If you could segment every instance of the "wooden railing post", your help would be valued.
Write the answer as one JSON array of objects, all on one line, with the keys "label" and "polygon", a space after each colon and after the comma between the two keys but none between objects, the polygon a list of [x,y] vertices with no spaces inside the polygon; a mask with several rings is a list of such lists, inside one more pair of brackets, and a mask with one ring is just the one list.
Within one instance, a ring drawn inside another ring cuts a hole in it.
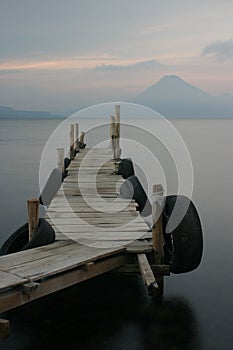
[{"label": "wooden railing post", "polygon": [[[152,233],[153,246],[154,254],[154,260],[156,265],[162,265],[164,262],[163,238],[163,231],[162,214],[161,216],[164,197],[164,191],[162,185],[158,184],[160,185],[154,185],[153,187],[152,200],[152,224],[153,222]],[[159,276],[157,279],[158,284],[161,292],[163,291],[163,276]]]},{"label": "wooden railing post", "polygon": [[113,159],[120,159],[121,154],[120,143],[120,105],[115,105],[115,127],[116,145],[116,150],[115,155],[117,157]]},{"label": "wooden railing post", "polygon": [[70,159],[73,160],[74,158],[74,126],[72,123],[70,126]]},{"label": "wooden railing post", "polygon": [[29,240],[29,242],[32,238],[37,229],[39,222],[39,200],[37,198],[33,199],[27,200],[28,208],[28,224]]},{"label": "wooden railing post", "polygon": [[58,168],[61,172],[62,174],[64,171],[64,148],[57,148],[58,165]]},{"label": "wooden railing post", "polygon": [[79,123],[75,123],[75,148],[76,152],[79,152]]},{"label": "wooden railing post", "polygon": [[82,131],[80,135],[80,144],[84,144],[84,142],[85,132]]},{"label": "wooden railing post", "polygon": [[110,142],[112,150],[113,158],[114,159],[116,159],[116,137],[115,118],[116,117],[112,116],[110,118]]}]

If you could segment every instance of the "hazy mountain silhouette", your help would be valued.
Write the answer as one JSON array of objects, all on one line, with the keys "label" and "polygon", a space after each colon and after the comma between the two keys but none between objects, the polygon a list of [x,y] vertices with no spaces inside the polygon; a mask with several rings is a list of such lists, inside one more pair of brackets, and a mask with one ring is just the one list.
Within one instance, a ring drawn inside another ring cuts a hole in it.
[{"label": "hazy mountain silhouette", "polygon": [[213,96],[186,82],[177,76],[165,76],[158,82],[144,91],[131,101],[154,109],[163,115],[167,117],[233,117],[233,95],[223,95]]},{"label": "hazy mountain silhouette", "polygon": [[0,118],[57,118],[61,117],[61,116],[53,114],[49,112],[39,111],[33,111],[21,110],[17,110],[13,108],[4,106],[0,106]]}]

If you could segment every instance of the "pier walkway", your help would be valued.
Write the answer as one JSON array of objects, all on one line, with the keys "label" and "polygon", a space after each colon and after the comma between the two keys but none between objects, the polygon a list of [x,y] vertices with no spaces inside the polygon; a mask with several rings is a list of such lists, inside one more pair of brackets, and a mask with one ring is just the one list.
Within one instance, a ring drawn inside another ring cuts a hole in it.
[{"label": "pier walkway", "polygon": [[[152,204],[152,215],[153,219],[152,232],[148,232],[148,227],[138,210],[139,206],[134,199],[125,199],[120,194],[120,187],[125,180],[117,171],[120,160],[120,105],[115,105],[115,117],[111,117],[110,132],[111,148],[84,148],[84,133],[78,134],[79,127],[78,123],[70,125],[70,165],[65,169],[64,149],[58,148],[58,169],[54,169],[56,173],[65,174],[65,179],[52,186],[54,192],[47,208],[45,218],[53,229],[55,233],[55,242],[47,245],[6,255],[0,257],[0,313],[10,310],[24,304],[94,277],[116,269],[121,273],[140,273],[149,292],[157,295],[163,293],[163,275],[170,275],[170,265],[163,265],[163,245],[162,218],[155,219],[155,213],[160,210],[161,185],[153,185],[153,193],[156,199]],[[28,200],[28,234],[29,242],[35,237],[39,222],[38,213],[39,199]],[[0,339],[9,335],[9,320],[0,319]]]},{"label": "pier walkway", "polygon": [[[136,210],[137,206],[134,200],[127,201],[118,197],[117,188],[123,180],[121,176],[114,174],[115,166],[110,149],[102,148],[98,149],[86,149],[77,154],[68,169],[68,175],[47,210],[46,218],[53,227],[56,233],[56,243],[0,257],[0,313],[45,295],[117,268],[132,261],[132,252],[138,253],[152,250],[151,233],[147,233],[148,228],[143,219]],[[95,183],[93,181],[93,174],[97,174]]]}]

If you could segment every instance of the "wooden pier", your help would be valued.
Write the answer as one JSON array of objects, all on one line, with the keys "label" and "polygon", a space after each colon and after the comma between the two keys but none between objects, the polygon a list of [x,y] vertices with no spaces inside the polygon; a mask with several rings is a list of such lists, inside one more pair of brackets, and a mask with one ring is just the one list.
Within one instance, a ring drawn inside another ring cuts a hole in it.
[{"label": "wooden pier", "polygon": [[[71,128],[71,162],[68,168],[68,174],[47,210],[46,219],[56,232],[56,239],[55,243],[40,247],[19,252],[0,257],[0,313],[12,309],[36,299],[115,269],[122,269],[118,271],[135,273],[140,271],[145,284],[151,292],[162,293],[163,283],[163,275],[170,275],[169,266],[163,265],[162,236],[161,221],[156,224],[152,231],[148,233],[148,226],[137,210],[137,203],[133,200],[127,200],[119,197],[119,186],[124,181],[121,175],[116,175],[116,169],[119,159],[120,152],[119,145],[119,125],[116,129],[111,123],[112,148],[105,148],[81,149],[74,155],[74,150],[78,148],[77,136],[74,138],[74,127]],[[6,320],[1,320],[0,325],[0,333],[5,334]],[[61,154],[65,153],[60,150],[58,166],[62,167]],[[119,118],[119,107],[117,107],[115,116]],[[97,174],[94,183],[92,177]]]}]

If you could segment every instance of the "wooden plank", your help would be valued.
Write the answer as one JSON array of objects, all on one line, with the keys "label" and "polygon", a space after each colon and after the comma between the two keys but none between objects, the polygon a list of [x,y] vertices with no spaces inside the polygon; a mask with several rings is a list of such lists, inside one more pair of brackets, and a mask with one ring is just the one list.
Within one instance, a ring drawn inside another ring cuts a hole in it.
[{"label": "wooden plank", "polygon": [[27,263],[34,261],[37,259],[42,259],[46,257],[57,255],[58,255],[63,252],[69,251],[73,247],[74,243],[72,240],[68,240],[70,241],[62,242],[56,242],[52,244],[45,246],[40,247],[19,252],[0,257],[0,264],[2,271],[6,271],[10,268],[12,268]]},{"label": "wooden plank", "polygon": [[[83,222],[77,220],[77,223],[72,225],[66,224],[58,224],[51,222],[52,226],[56,233],[58,230],[64,233],[73,232],[77,232],[86,231],[91,232],[96,231],[102,228],[108,231],[111,231],[111,228],[118,228],[120,232],[121,231],[136,231],[145,232],[144,226],[143,225],[133,224],[129,225],[127,220],[125,220],[125,223],[122,219],[122,225],[118,222],[111,222],[107,223],[103,222],[100,220],[99,222],[95,221],[91,221],[91,219],[84,219],[83,217]],[[94,229],[97,228],[97,230]]]},{"label": "wooden plank", "polygon": [[9,272],[17,275],[22,278],[29,279],[33,281],[56,274],[63,272],[67,270],[72,269],[89,262],[112,255],[116,254],[120,252],[124,251],[124,247],[116,247],[112,249],[99,249],[85,246],[74,242],[74,246],[76,246],[73,251],[65,252],[58,255],[46,257],[42,259],[36,260],[19,266],[14,268],[9,268]]},{"label": "wooden plank", "polygon": [[[137,212],[135,207],[131,208],[130,207],[126,207],[122,209],[121,206],[112,207],[110,208],[107,205],[103,206],[96,205],[92,207],[90,203],[90,206],[85,206],[77,205],[70,203],[70,204],[62,206],[62,204],[58,206],[54,206],[49,208],[47,216],[54,212],[58,209],[62,208],[66,208],[70,209],[70,212],[74,212],[74,210],[79,214],[86,214],[83,216],[90,216],[96,214],[99,216],[101,213],[101,215],[108,214],[118,214],[124,215],[139,216]],[[109,209],[111,210],[110,212]]]},{"label": "wooden plank", "polygon": [[[143,232],[139,232],[129,231],[128,232],[122,231],[116,231],[114,232],[110,231],[106,232],[96,231],[92,233],[87,232],[83,232],[77,231],[78,232],[70,233],[68,235],[69,239],[74,240],[76,240],[82,238],[99,241],[108,241],[106,240],[116,241],[120,240],[121,241],[125,240],[127,241],[132,240],[136,240],[143,236]],[[142,246],[142,245],[143,244],[139,245]],[[151,248],[151,243],[150,246]]]},{"label": "wooden plank", "polygon": [[151,253],[153,251],[152,246],[152,244],[148,243],[149,242],[145,243],[138,241],[134,241],[127,245],[126,249],[127,253],[133,254],[146,253]]},{"label": "wooden plank", "polygon": [[[71,217],[65,218],[63,215],[59,218],[48,219],[46,220],[50,222],[50,224],[57,225],[75,225],[83,222],[79,220],[85,219],[85,221],[90,222],[96,222],[113,223],[117,223],[122,226],[125,222],[131,223],[129,222],[133,221],[136,223],[142,223],[145,228],[144,223],[137,219],[138,218],[136,214],[130,212],[120,213],[95,213],[97,212],[89,213],[85,213],[75,212],[78,214]],[[113,218],[113,214],[115,215]],[[74,211],[71,212],[74,213]]]},{"label": "wooden plank", "polygon": [[134,215],[140,216],[138,212],[137,211],[137,207],[133,206],[126,206],[128,205],[123,203],[121,204],[117,204],[113,205],[105,203],[102,204],[101,202],[97,203],[94,203],[90,202],[89,205],[85,205],[73,203],[64,203],[64,205],[61,203],[50,206],[47,210],[48,213],[53,212],[57,210],[61,210],[63,208],[70,211],[73,211],[74,209],[78,212],[91,212],[95,211],[97,213],[112,213],[110,214],[117,213],[122,213],[122,214],[126,213]]},{"label": "wooden plank", "polygon": [[[86,222],[93,225],[98,224],[118,224],[119,226],[123,226],[128,225],[137,226],[137,225],[142,228],[146,229],[145,223],[142,221],[136,216],[130,214],[130,215],[123,214],[123,215],[119,214],[114,216],[110,213],[108,216],[106,213],[105,217],[102,215],[93,215],[93,217],[90,215],[86,216],[88,217],[83,217],[77,213],[77,215],[73,214],[73,219],[69,218],[63,218],[62,216],[59,218],[54,218],[49,222],[57,226],[70,225],[74,225],[83,224]],[[75,213],[74,210],[73,213]]]},{"label": "wooden plank", "polygon": [[145,230],[144,226],[140,227],[138,225],[134,226],[128,225],[123,226],[119,226],[119,224],[112,224],[110,225],[106,224],[104,228],[104,226],[96,226],[85,224],[81,225],[75,225],[57,226],[53,226],[54,231],[57,232],[64,232],[64,229],[67,233],[69,232],[73,233],[74,232],[94,232],[92,231],[101,232],[105,231],[109,232],[111,229],[111,232],[127,232],[131,231],[136,232],[141,232],[142,236],[145,232]]},{"label": "wooden plank", "polygon": [[[26,282],[27,282],[27,279],[23,277],[21,277],[15,274],[7,272],[0,270],[0,290],[8,288],[9,286],[12,287],[17,286]],[[2,266],[1,267],[2,269]]]},{"label": "wooden plank", "polygon": [[155,277],[145,254],[138,254],[137,257],[140,271],[144,282],[147,287],[147,288],[151,289],[152,288],[158,289],[158,285],[156,281]]},{"label": "wooden plank", "polygon": [[[48,220],[53,221],[53,218],[61,219],[64,218],[73,218],[79,217],[84,219],[91,216],[91,211],[85,213],[84,211],[82,216],[82,212],[77,211],[73,210],[75,211],[66,212],[62,213],[61,210],[59,213],[58,211],[50,212],[45,216],[45,219]],[[142,221],[143,227],[145,232],[147,229],[147,225],[146,227]],[[122,215],[123,217],[126,215]],[[120,222],[119,220],[119,224],[120,226]]]}]

